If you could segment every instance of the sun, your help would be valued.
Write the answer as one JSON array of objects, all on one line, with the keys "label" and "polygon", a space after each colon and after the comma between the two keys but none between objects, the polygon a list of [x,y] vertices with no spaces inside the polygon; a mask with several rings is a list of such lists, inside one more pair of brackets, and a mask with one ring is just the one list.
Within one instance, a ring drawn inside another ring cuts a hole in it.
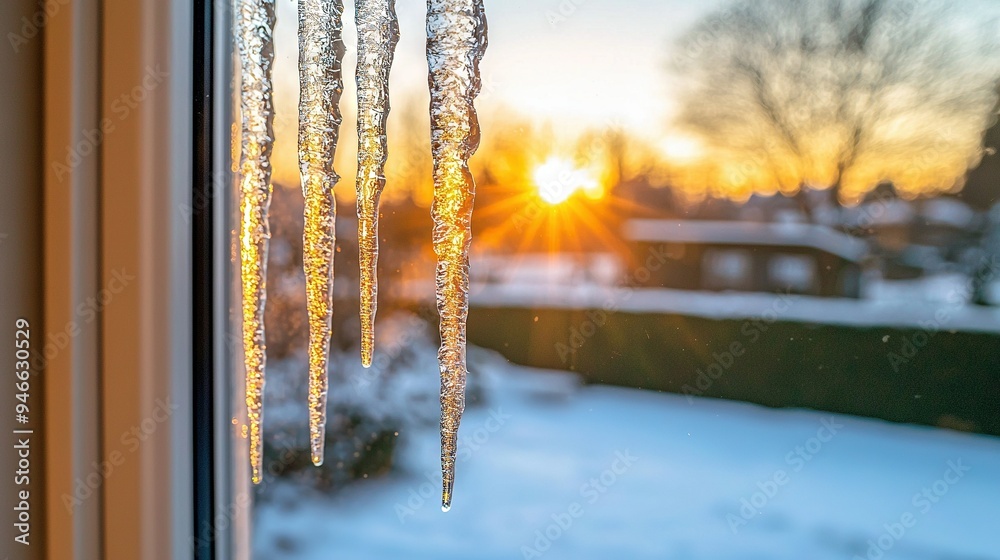
[{"label": "sun", "polygon": [[552,205],[558,205],[570,199],[575,193],[582,191],[591,196],[600,195],[600,186],[598,181],[588,170],[577,167],[573,162],[567,159],[553,156],[535,168],[533,175],[533,179],[541,199]]}]

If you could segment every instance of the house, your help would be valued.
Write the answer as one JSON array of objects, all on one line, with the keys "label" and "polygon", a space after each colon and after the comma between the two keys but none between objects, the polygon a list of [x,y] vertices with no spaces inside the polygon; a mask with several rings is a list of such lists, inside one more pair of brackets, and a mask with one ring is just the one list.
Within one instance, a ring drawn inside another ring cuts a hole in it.
[{"label": "house", "polygon": [[884,278],[894,280],[915,279],[926,275],[954,270],[969,247],[977,243],[984,220],[980,213],[957,197],[940,196],[909,201],[899,198],[893,193],[883,191],[855,207],[844,209],[842,227],[847,231],[870,242],[871,256],[880,263],[879,267]]},{"label": "house", "polygon": [[623,234],[633,248],[633,266],[642,266],[650,252],[665,256],[665,264],[643,274],[630,274],[634,285],[648,287],[663,287],[694,290],[730,290],[760,292],[790,292],[818,296],[859,298],[860,294],[861,265],[868,253],[868,246],[864,241],[825,226],[800,223],[776,223],[737,221],[679,220],[632,220],[625,223]]}]

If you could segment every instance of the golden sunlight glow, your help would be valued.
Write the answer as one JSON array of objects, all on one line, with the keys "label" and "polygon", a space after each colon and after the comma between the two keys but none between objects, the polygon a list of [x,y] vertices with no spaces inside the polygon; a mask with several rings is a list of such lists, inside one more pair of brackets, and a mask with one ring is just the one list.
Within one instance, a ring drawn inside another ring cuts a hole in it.
[{"label": "golden sunlight glow", "polygon": [[702,157],[705,152],[700,141],[689,136],[674,135],[663,138],[659,143],[660,150],[670,163],[690,163]]},{"label": "golden sunlight glow", "polygon": [[533,178],[540,197],[546,202],[552,205],[557,205],[563,203],[579,191],[583,191],[590,198],[600,198],[603,192],[599,183],[589,170],[578,168],[572,161],[559,157],[551,157],[536,168],[533,174]]}]

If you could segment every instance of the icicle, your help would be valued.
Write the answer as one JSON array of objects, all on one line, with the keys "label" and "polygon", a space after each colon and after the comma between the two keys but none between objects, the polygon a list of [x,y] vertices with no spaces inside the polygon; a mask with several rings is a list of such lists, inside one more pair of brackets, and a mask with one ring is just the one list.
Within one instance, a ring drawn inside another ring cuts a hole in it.
[{"label": "icicle", "polygon": [[387,156],[386,122],[390,111],[389,90],[389,76],[399,32],[395,9],[395,0],[357,0],[355,18],[358,34],[358,58],[356,76],[358,95],[358,147],[357,200],[360,273],[360,312],[362,332],[361,341],[362,365],[367,368],[371,366],[374,347],[374,326],[377,304],[377,277],[379,200],[385,185],[384,169]]},{"label": "icicle", "polygon": [[309,323],[309,394],[308,399],[312,463],[318,466],[323,464],[328,383],[328,359],[332,319],[333,295],[333,271],[335,247],[335,209],[334,187],[339,179],[333,167],[341,120],[339,102],[343,89],[341,67],[344,50],[342,39],[342,21],[343,5],[341,0],[299,0],[299,65],[300,87],[299,118],[299,157],[302,186],[305,199],[303,244]]},{"label": "icicle", "polygon": [[242,0],[237,15],[238,44],[241,63],[241,91],[242,139],[240,172],[240,238],[243,332],[246,375],[246,399],[248,410],[251,467],[253,483],[261,482],[262,448],[263,394],[265,381],[265,352],[264,311],[266,299],[266,268],[269,237],[268,214],[271,191],[271,176],[270,156],[273,143],[271,70],[273,58],[273,33],[275,17],[273,0]]},{"label": "icicle", "polygon": [[466,363],[466,321],[468,313],[469,253],[475,184],[467,162],[479,146],[480,134],[474,101],[480,90],[479,62],[487,46],[487,29],[483,0],[427,0],[427,56],[430,75],[432,146],[434,165],[434,201],[431,209],[434,222],[434,247],[438,260],[436,276],[437,303],[440,319],[441,346],[438,354],[441,377],[441,454],[443,481],[442,510],[449,511],[452,501],[458,430],[465,403]]}]

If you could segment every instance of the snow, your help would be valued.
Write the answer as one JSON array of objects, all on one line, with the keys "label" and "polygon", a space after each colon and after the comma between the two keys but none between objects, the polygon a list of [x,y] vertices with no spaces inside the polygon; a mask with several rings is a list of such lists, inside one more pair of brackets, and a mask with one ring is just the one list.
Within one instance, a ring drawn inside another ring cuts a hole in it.
[{"label": "snow", "polygon": [[659,220],[637,219],[628,221],[625,226],[626,237],[632,241],[739,245],[737,246],[756,245],[806,247],[819,249],[851,261],[860,261],[868,252],[867,243],[857,238],[824,226],[791,222],[773,223],[700,220]]},{"label": "snow", "polygon": [[946,225],[961,229],[969,229],[975,220],[977,215],[975,211],[962,201],[947,197],[938,197],[925,200],[920,214],[930,223]]},{"label": "snow", "polygon": [[911,202],[900,199],[880,199],[871,202],[844,209],[847,224],[852,227],[866,229],[875,225],[904,225],[911,222],[915,214]]},{"label": "snow", "polygon": [[616,255],[608,253],[579,254],[565,253],[522,253],[517,255],[497,254],[477,254],[472,257],[471,276],[473,282],[548,285],[574,285],[582,283],[590,283],[608,286],[615,285],[625,272],[620,258]]},{"label": "snow", "polygon": [[909,280],[886,280],[874,277],[864,283],[865,288],[864,297],[886,303],[911,304],[915,302],[934,302],[940,305],[952,302],[959,296],[962,303],[967,303],[971,292],[968,276],[960,273],[942,273]]},{"label": "snow", "polygon": [[[512,307],[536,309],[606,309],[627,313],[654,313],[677,314],[720,319],[757,317],[775,314],[779,320],[867,327],[873,326],[888,327],[922,328],[930,321],[947,330],[977,332],[1000,332],[1000,309],[968,305],[969,281],[950,278],[937,280],[928,288],[934,296],[922,302],[910,292],[911,298],[888,298],[884,301],[740,292],[717,293],[656,288],[611,288],[593,285],[555,286],[516,284],[494,285],[472,285],[470,303],[472,307]],[[879,289],[879,297],[895,291],[886,283]]]},{"label": "snow", "polygon": [[[290,483],[276,484],[274,498],[256,506],[255,547],[258,559],[505,559],[542,557],[555,559],[822,560],[866,558],[870,540],[890,548],[883,558],[897,560],[998,559],[995,506],[1000,490],[1000,439],[801,410],[773,410],[745,404],[601,386],[580,387],[569,374],[513,367],[494,354],[469,360],[486,385],[484,402],[467,410],[460,436],[454,508],[447,514],[440,512],[439,436],[435,425],[403,428],[394,475],[360,482],[331,497]],[[756,512],[741,510],[743,500],[756,505]],[[935,502],[919,496],[927,488]]]}]

